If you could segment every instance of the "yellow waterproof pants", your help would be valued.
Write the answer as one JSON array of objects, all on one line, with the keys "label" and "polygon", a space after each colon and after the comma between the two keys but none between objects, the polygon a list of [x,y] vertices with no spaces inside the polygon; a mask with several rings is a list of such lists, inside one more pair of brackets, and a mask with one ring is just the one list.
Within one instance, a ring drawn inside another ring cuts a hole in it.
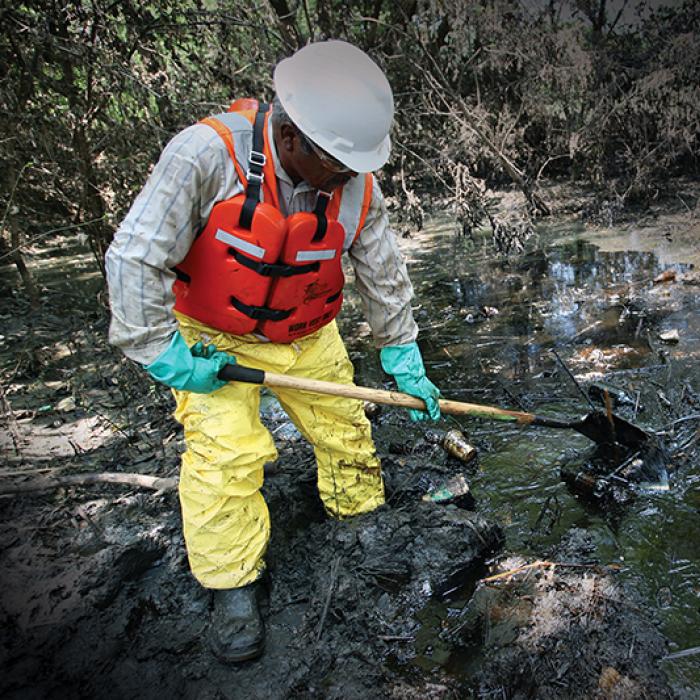
[{"label": "yellow waterproof pants", "polygon": [[[244,586],[261,576],[270,529],[269,511],[260,492],[264,464],[278,458],[273,439],[259,419],[260,386],[233,382],[209,395],[175,391],[177,420],[183,424],[186,443],[179,486],[185,540],[191,569],[198,581],[207,588],[222,589]],[[274,393],[292,421],[314,448],[318,470],[318,490],[327,512],[337,517],[346,517],[373,510],[384,502],[384,490],[379,461],[376,457],[369,424],[360,401],[279,388]],[[286,345],[261,342],[252,335],[236,336],[226,334],[179,315],[180,331],[189,345],[201,340],[235,356],[240,364],[267,371],[351,384],[354,370],[334,322],[307,337]]]}]

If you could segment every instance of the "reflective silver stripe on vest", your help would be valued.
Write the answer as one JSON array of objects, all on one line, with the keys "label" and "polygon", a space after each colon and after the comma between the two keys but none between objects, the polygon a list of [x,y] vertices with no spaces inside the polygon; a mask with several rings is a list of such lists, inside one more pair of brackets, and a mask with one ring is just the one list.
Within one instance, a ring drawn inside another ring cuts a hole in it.
[{"label": "reflective silver stripe on vest", "polygon": [[335,250],[322,250],[318,251],[312,250],[302,250],[297,253],[295,261],[298,262],[304,262],[326,260],[330,260],[335,258],[337,251]]},{"label": "reflective silver stripe on vest", "polygon": [[234,248],[262,260],[266,252],[264,249],[249,242],[235,236],[220,229],[218,229],[215,235],[216,239]]}]

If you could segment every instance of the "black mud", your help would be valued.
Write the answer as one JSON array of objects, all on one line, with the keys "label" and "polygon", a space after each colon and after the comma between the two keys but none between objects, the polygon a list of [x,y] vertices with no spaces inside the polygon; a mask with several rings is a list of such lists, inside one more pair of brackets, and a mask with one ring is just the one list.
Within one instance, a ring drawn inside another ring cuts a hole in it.
[{"label": "black mud", "polygon": [[390,495],[390,505],[346,523],[325,518],[316,493],[309,449],[293,441],[283,448],[283,458],[267,475],[266,493],[272,516],[274,533],[268,557],[267,650],[262,659],[231,670],[211,658],[204,639],[210,599],[190,576],[184,552],[175,494],[111,494],[95,500],[83,493],[57,494],[3,503],[3,549],[2,644],[5,670],[0,685],[5,698],[48,697],[154,698],[159,697],[315,697],[360,698],[389,696],[399,676],[384,664],[390,658],[407,660],[418,625],[415,615],[429,599],[463,581],[483,559],[499,550],[503,538],[497,525],[472,512],[415,500],[414,489],[397,487]]}]

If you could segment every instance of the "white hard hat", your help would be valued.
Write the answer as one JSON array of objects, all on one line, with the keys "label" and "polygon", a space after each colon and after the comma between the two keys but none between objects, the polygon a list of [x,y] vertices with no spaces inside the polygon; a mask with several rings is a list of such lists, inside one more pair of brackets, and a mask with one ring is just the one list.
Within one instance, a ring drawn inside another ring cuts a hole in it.
[{"label": "white hard hat", "polygon": [[381,69],[365,53],[347,42],[334,40],[309,44],[278,64],[274,72],[275,91],[288,115],[303,134],[346,166],[357,172],[370,172],[382,167],[389,157],[391,144],[389,135],[394,109],[391,87]]}]

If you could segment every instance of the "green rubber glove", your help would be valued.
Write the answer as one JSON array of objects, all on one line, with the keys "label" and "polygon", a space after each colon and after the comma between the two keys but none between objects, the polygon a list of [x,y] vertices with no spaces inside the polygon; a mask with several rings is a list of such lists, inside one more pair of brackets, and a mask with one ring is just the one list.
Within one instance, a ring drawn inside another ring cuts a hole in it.
[{"label": "green rubber glove", "polygon": [[180,332],[176,331],[173,335],[170,346],[145,368],[154,379],[174,389],[199,393],[210,393],[224,386],[227,382],[218,379],[217,374],[224,365],[237,363],[235,358],[227,353],[217,351],[214,345],[205,346],[202,342],[198,342],[190,350]]},{"label": "green rubber glove", "polygon": [[427,378],[421,354],[417,344],[414,342],[406,345],[383,347],[380,352],[380,358],[383,369],[394,376],[399,390],[403,392],[422,399],[426,402],[427,412],[413,409],[409,411],[412,421],[438,420],[441,416],[438,401],[440,390]]}]

